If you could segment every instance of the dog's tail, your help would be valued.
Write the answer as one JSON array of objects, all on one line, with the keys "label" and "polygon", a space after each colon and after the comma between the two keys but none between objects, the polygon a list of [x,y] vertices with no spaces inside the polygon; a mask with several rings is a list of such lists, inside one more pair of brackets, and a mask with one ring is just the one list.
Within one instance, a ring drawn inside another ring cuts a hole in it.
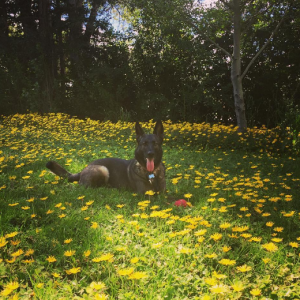
[{"label": "dog's tail", "polygon": [[54,161],[49,161],[46,165],[46,167],[56,175],[61,177],[64,178],[68,179],[69,182],[79,181],[80,177],[80,173],[74,174],[72,174],[70,173],[56,162]]}]

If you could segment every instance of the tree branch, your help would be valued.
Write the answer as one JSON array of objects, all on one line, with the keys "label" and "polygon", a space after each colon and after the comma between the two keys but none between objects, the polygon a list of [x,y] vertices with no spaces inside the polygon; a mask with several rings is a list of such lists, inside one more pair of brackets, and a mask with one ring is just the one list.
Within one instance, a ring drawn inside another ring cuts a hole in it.
[{"label": "tree branch", "polygon": [[268,45],[269,44],[283,22],[287,14],[288,8],[287,9],[285,13],[282,18],[273,31],[268,39],[265,43],[261,48],[251,60],[245,69],[241,76],[242,80],[244,78],[246,74],[257,58],[263,51]]},{"label": "tree branch", "polygon": [[230,60],[232,59],[232,55],[225,49],[202,32],[196,24],[188,18],[186,18],[185,21],[187,23],[195,29],[204,39],[208,41],[212,44],[217,48],[223,52],[224,54],[230,58]]},{"label": "tree branch", "polygon": [[231,3],[227,2],[224,0],[219,0],[220,2],[224,4],[224,6],[225,6],[231,10],[233,10],[233,5]]}]

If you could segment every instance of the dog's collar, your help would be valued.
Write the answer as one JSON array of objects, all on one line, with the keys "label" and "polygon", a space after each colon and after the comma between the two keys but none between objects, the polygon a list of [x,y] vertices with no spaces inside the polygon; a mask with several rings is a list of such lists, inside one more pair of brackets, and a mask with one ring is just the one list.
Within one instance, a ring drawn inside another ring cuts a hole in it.
[{"label": "dog's collar", "polygon": [[[151,185],[154,183],[155,177],[154,171],[153,173],[149,173],[145,167],[143,167],[136,159],[136,166],[140,167],[145,171],[147,175],[147,179]],[[142,177],[141,175],[140,177]]]},{"label": "dog's collar", "polygon": [[148,173],[148,177],[150,184],[153,184],[155,177],[154,173],[150,173],[149,175]]}]

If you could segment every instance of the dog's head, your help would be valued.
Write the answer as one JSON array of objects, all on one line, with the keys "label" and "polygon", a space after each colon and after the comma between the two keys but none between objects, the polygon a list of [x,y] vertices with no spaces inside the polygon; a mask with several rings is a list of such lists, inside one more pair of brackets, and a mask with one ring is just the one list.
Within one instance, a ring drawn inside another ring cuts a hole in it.
[{"label": "dog's head", "polygon": [[135,157],[138,162],[145,168],[146,168],[149,173],[153,173],[154,170],[158,167],[161,162],[163,151],[162,152],[163,132],[164,132],[163,125],[161,121],[157,121],[154,129],[153,134],[145,134],[138,121],[135,126],[136,132],[136,137],[138,145],[135,151]]}]

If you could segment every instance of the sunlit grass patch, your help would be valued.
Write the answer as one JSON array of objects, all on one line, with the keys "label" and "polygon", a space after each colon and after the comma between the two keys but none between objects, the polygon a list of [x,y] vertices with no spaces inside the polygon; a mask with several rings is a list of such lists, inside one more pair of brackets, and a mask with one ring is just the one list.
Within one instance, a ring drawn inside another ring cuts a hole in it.
[{"label": "sunlit grass patch", "polygon": [[[235,299],[259,297],[285,299],[299,298],[299,247],[300,243],[299,224],[299,159],[287,135],[279,134],[278,129],[254,128],[249,130],[246,135],[238,135],[233,126],[165,122],[164,160],[167,170],[167,194],[154,195],[150,192],[143,196],[107,188],[87,189],[77,184],[69,183],[48,172],[44,164],[51,159],[57,160],[70,171],[78,171],[94,159],[105,157],[132,158],[135,146],[134,123],[122,122],[117,123],[82,120],[61,114],[40,115],[36,114],[5,116],[0,123],[0,280],[0,297],[51,299],[160,299]],[[174,206],[175,200],[184,199],[190,204],[185,206]],[[144,126],[151,130],[153,122]]]}]

